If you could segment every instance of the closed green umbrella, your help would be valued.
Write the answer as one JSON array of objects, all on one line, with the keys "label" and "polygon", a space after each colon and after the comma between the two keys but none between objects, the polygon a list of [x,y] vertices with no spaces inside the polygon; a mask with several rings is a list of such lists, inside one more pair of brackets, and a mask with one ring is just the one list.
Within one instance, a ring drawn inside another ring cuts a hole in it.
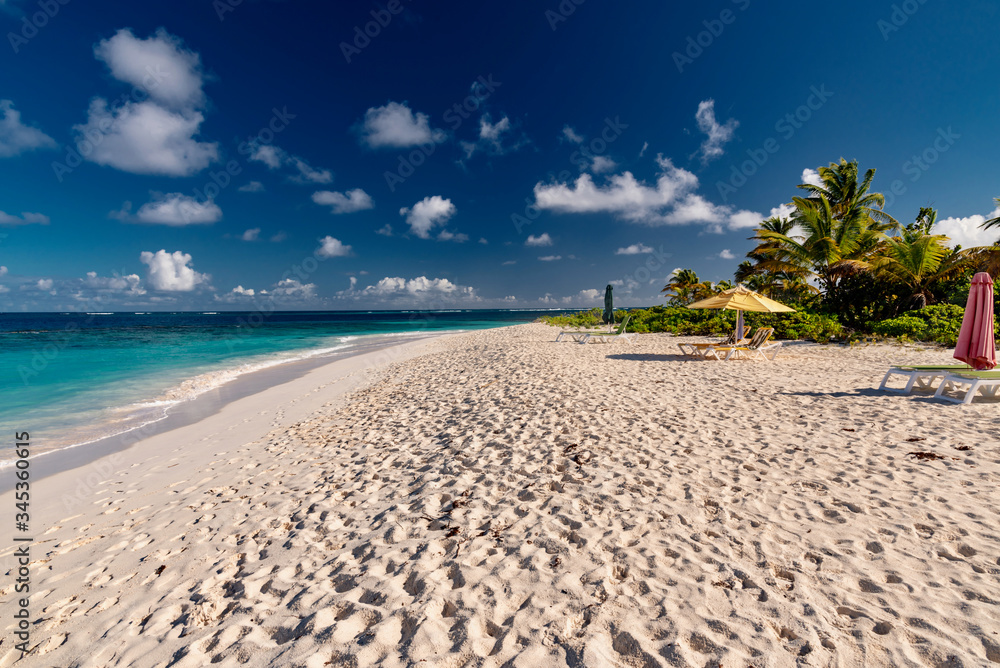
[{"label": "closed green umbrella", "polygon": [[613,297],[612,295],[613,287],[609,284],[606,288],[605,296],[604,300],[605,308],[603,315],[603,322],[610,325],[614,323]]}]

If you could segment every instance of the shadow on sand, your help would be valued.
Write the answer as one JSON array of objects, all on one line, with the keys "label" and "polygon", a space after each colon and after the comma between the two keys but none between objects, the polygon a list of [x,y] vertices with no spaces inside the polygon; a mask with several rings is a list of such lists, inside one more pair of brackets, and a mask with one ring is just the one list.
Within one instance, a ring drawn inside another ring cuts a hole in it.
[{"label": "shadow on sand", "polygon": [[629,354],[612,354],[607,356],[607,359],[613,359],[629,361],[654,362],[685,361],[696,361],[692,358],[678,354],[637,354],[639,353]]}]

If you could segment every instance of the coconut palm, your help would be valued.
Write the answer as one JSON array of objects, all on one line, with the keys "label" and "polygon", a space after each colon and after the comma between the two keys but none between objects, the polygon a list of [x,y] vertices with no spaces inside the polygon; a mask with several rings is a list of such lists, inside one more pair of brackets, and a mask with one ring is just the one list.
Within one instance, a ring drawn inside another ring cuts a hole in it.
[{"label": "coconut palm", "polygon": [[693,293],[696,292],[696,286],[702,285],[697,275],[692,269],[680,269],[671,274],[670,281],[660,292],[666,293],[670,302],[676,304],[685,304],[693,301]]},{"label": "coconut palm", "polygon": [[948,236],[922,233],[919,227],[908,227],[901,236],[888,237],[870,263],[876,275],[903,289],[906,308],[919,309],[935,301],[934,288],[942,282],[955,278],[967,268],[966,256],[948,247]]},{"label": "coconut palm", "polygon": [[878,226],[884,225],[882,232],[900,226],[895,219],[883,210],[885,199],[882,194],[869,192],[876,170],[869,169],[862,180],[858,182],[859,170],[857,161],[848,162],[841,158],[839,163],[832,163],[827,167],[821,167],[817,169],[821,184],[800,183],[797,187],[811,193],[805,200],[818,206],[821,198],[825,198],[829,202],[835,218],[845,221],[869,221]]},{"label": "coconut palm", "polygon": [[[1000,216],[993,218],[985,221],[982,225],[983,228],[986,229],[997,226],[1000,226]],[[998,211],[1000,211],[1000,198],[995,198],[995,201],[998,207]]]},{"label": "coconut palm", "polygon": [[824,194],[820,193],[815,200],[794,197],[796,212],[793,218],[802,235],[793,235],[760,228],[757,236],[763,242],[753,251],[761,256],[757,266],[764,271],[802,277],[815,276],[826,294],[833,297],[841,277],[870,270],[869,258],[885,238],[883,224],[872,224],[869,219],[856,215],[845,218],[838,218],[834,208]]}]

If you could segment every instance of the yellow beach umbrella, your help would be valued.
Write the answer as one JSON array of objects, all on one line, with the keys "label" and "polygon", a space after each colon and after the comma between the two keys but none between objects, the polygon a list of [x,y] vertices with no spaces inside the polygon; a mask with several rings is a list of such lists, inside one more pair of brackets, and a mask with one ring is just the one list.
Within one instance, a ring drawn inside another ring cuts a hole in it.
[{"label": "yellow beach umbrella", "polygon": [[737,338],[742,338],[743,330],[743,311],[768,312],[792,312],[796,310],[740,285],[708,298],[689,304],[687,308],[698,309],[727,309],[739,311],[737,326]]}]

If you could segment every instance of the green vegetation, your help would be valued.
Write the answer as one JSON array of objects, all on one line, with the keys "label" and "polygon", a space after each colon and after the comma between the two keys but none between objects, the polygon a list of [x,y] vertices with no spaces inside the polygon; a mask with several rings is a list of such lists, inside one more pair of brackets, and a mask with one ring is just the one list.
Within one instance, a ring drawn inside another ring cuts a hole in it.
[{"label": "green vegetation", "polygon": [[[736,313],[732,311],[696,310],[678,306],[655,306],[647,309],[615,310],[616,321],[621,322],[626,316],[631,316],[629,330],[637,333],[666,332],[678,335],[726,335],[734,329]],[[836,321],[828,316],[804,312],[781,314],[755,313],[748,312],[744,314],[746,326],[755,327],[774,327],[776,338],[793,339],[808,339],[824,342],[844,336],[844,330]],[[589,311],[562,315],[544,316],[539,321],[561,328],[590,327],[600,323],[601,309],[592,309]]]},{"label": "green vegetation", "polygon": [[[995,278],[1000,274],[1000,241],[991,246],[971,248],[952,247],[949,237],[934,232],[938,213],[932,208],[920,208],[913,223],[904,226],[884,211],[885,196],[872,190],[876,170],[870,168],[862,177],[857,163],[843,160],[818,169],[819,182],[797,186],[806,196],[792,198],[790,216],[765,219],[749,238],[757,243],[734,273],[735,282],[796,309],[795,313],[777,314],[745,313],[747,326],[775,328],[775,337],[822,341],[853,340],[871,335],[954,345],[961,324],[972,275],[983,270]],[[721,335],[733,331],[735,312],[687,309],[686,305],[733,286],[728,280],[716,284],[700,280],[692,269],[677,270],[663,289],[668,305],[630,311],[634,332],[665,332],[694,335]],[[544,322],[564,327],[600,325],[600,308],[589,312],[542,318]],[[983,222],[983,228],[1000,227],[1000,217]],[[1000,312],[994,289],[995,311]],[[627,314],[618,310],[618,322]]]}]

